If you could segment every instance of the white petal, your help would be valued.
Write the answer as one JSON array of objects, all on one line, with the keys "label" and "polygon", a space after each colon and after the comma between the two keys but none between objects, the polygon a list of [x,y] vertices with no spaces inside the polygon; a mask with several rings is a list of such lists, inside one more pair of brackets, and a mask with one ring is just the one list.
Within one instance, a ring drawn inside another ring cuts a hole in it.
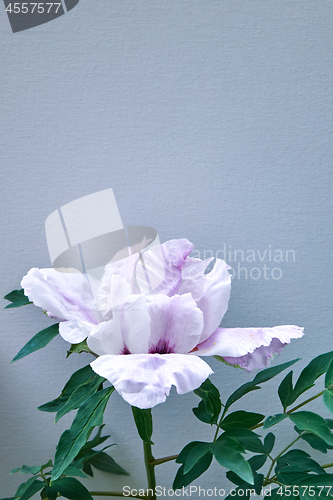
[{"label": "white petal", "polygon": [[97,293],[98,309],[102,312],[104,316],[115,307],[123,304],[128,298],[131,294],[131,286],[125,279],[118,275],[108,275],[104,274],[101,281],[101,285]]},{"label": "white petal", "polygon": [[231,287],[231,276],[228,271],[229,267],[223,260],[217,258],[213,268],[209,273],[205,274],[204,272],[207,266],[213,259],[207,259],[204,261],[188,257],[182,272],[182,279],[179,286],[179,293],[191,293],[201,311],[202,309],[204,320],[204,327],[201,336],[201,342],[207,339],[216,329],[220,324],[223,317],[227,310]]},{"label": "white petal", "polygon": [[160,294],[155,296],[148,306],[149,314],[151,318],[149,346],[149,352],[162,354],[173,353],[179,353],[186,354],[198,344],[203,326],[203,315],[190,294],[180,295],[169,297]]},{"label": "white petal", "polygon": [[299,338],[303,336],[303,328],[293,325],[284,325],[270,328],[218,328],[211,337],[196,347],[195,354],[201,356],[205,356],[218,355],[224,357],[240,357],[252,352],[259,347],[264,346],[268,347],[273,339],[277,339],[283,344],[290,343],[291,339]]},{"label": "white petal", "polygon": [[99,355],[109,354],[140,353],[148,353],[148,344],[150,332],[150,318],[145,296],[140,295],[131,295],[125,303],[112,309],[112,319],[97,325],[90,335],[87,341],[89,348]]},{"label": "white petal", "polygon": [[55,317],[61,320],[69,320],[74,319],[93,323],[97,323],[99,316],[90,284],[88,278],[84,275],[80,273],[75,273],[61,272],[54,269],[42,269],[32,268],[22,280],[21,285],[24,290],[25,295],[37,306],[47,311],[48,315]]},{"label": "white petal", "polygon": [[90,334],[87,340],[87,344],[90,349],[97,354],[101,356],[107,354],[121,354],[125,349],[124,339],[123,338],[118,323],[112,319],[101,323],[94,328]]},{"label": "white petal", "polygon": [[164,402],[169,394],[172,385],[176,386],[178,394],[183,394],[195,390],[212,372],[211,368],[201,359],[187,355],[173,354],[160,355],[156,354],[134,354],[136,355],[102,356],[91,363],[92,369],[99,375],[108,379],[114,386],[120,395],[130,404],[142,409],[151,408],[160,403]]},{"label": "white petal", "polygon": [[94,329],[96,325],[88,322],[73,320],[68,321],[64,321],[59,324],[59,332],[63,339],[73,344],[76,344],[81,342],[87,338],[92,330]]}]

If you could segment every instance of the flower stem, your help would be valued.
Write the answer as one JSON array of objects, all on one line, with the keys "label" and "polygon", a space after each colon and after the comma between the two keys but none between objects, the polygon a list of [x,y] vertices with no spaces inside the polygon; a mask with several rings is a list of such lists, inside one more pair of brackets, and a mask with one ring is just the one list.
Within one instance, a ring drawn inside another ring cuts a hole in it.
[{"label": "flower stem", "polygon": [[286,412],[286,414],[289,414],[297,410],[305,405],[310,402],[314,400],[323,395],[325,391],[324,390],[322,391],[301,403],[295,407]]},{"label": "flower stem", "polygon": [[155,491],[156,485],[155,470],[154,472],[155,463],[154,465],[155,460],[152,454],[152,449],[150,444],[146,442],[143,442],[144,456],[144,460],[145,464],[148,483],[148,490],[152,490],[152,494],[148,496],[153,500],[156,500],[156,493]]}]

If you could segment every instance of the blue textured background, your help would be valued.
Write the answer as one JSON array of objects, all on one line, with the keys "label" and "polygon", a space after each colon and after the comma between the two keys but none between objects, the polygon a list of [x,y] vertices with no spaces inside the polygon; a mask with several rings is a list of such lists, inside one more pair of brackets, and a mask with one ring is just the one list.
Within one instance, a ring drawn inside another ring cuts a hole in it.
[{"label": "blue textured background", "polygon": [[[79,197],[112,186],[124,224],[155,226],[162,240],[187,236],[200,252],[226,248],[261,251],[268,249],[295,250],[295,261],[279,263],[247,263],[247,267],[280,267],[282,279],[234,279],[229,311],[225,318],[224,326],[269,326],[294,323],[306,328],[306,336],[288,347],[275,363],[301,356],[306,359],[332,348],[332,93],[333,3],[329,0],[160,0],[101,0],[97,1],[81,0],[75,9],[55,21],[13,35],[4,9],[0,9],[1,71],[0,147],[1,151],[1,296],[13,289],[30,268],[50,266],[44,232],[44,220],[56,208]],[[65,358],[67,344],[58,338],[46,349],[10,366],[9,361],[32,335],[49,324],[37,308],[1,312],[0,410],[1,428],[0,496],[12,496],[20,478],[8,475],[9,470],[24,463],[33,465],[51,458],[60,433],[71,423],[71,416],[52,426],[52,415],[35,411],[35,407],[57,396],[72,371],[90,361],[89,356]],[[197,396],[172,394],[165,404],[154,409],[156,457],[177,453],[190,439],[211,439],[212,430],[191,416],[191,408],[197,404]],[[141,462],[141,444],[133,426],[130,408],[118,395],[113,395],[105,418],[114,443],[113,455],[131,474],[130,478],[113,477],[114,490],[125,484],[145,486]],[[213,381],[221,388],[222,397],[252,376],[212,361]],[[278,411],[278,404],[270,402],[268,389],[246,397],[253,410]],[[226,484],[216,464],[196,483],[207,488]],[[158,484],[170,487],[174,463],[158,469]],[[100,473],[93,489],[106,489],[109,479]],[[292,437],[292,425],[285,423],[283,440]]]}]

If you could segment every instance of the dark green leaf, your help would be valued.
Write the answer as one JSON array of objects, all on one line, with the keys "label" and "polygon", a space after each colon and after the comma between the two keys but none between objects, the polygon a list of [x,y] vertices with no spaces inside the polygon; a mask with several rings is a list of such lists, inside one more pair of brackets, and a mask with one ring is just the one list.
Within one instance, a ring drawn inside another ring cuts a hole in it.
[{"label": "dark green leaf", "polygon": [[52,489],[57,491],[60,495],[70,500],[93,500],[93,499],[88,490],[75,478],[65,477],[66,478],[61,478],[56,481],[54,481],[51,487]]},{"label": "dark green leaf", "polygon": [[219,463],[221,465],[231,470],[247,483],[254,484],[253,475],[251,468],[249,464],[244,458],[241,453],[238,442],[233,439],[227,437],[226,439],[222,440],[218,440],[213,444],[212,451],[215,458]]},{"label": "dark green leaf", "polygon": [[293,391],[293,385],[292,381],[293,377],[293,371],[290,371],[282,381],[278,389],[278,394],[281,402],[284,409],[284,411],[287,407]]},{"label": "dark green leaf", "polygon": [[76,353],[80,354],[80,353],[84,352],[93,354],[93,351],[90,350],[87,344],[86,340],[85,340],[80,343],[76,344],[71,344],[71,348],[67,351],[67,356],[65,357],[69,357],[71,354]]},{"label": "dark green leaf", "polygon": [[209,379],[206,379],[199,388],[193,392],[202,399],[204,403],[205,407],[207,413],[211,415],[210,423],[212,424],[216,423],[221,410],[221,404],[220,395],[218,390],[212,383]]},{"label": "dark green leaf", "polygon": [[22,473],[36,475],[40,472],[41,468],[41,466],[31,466],[23,465],[21,468],[20,473]]},{"label": "dark green leaf", "polygon": [[[231,471],[229,471],[225,474],[230,481],[238,486],[244,490],[244,495],[247,489],[248,490],[256,493],[260,495],[263,484],[264,476],[261,474],[256,474],[254,477],[254,486],[249,483],[248,483],[241,479],[238,475]],[[241,493],[240,496],[242,496]]]},{"label": "dark green leaf", "polygon": [[264,423],[263,428],[265,429],[269,428],[287,418],[289,416],[286,414],[280,413],[272,416],[267,417]]},{"label": "dark green leaf", "polygon": [[105,380],[105,378],[98,376],[100,375],[95,374],[92,379],[81,385],[72,393],[67,401],[60,409],[57,413],[55,420],[56,422],[63,416],[69,412],[78,408],[93,394],[97,391],[100,386]]},{"label": "dark green leaf", "polygon": [[178,470],[175,479],[173,483],[173,489],[175,490],[180,489],[187,486],[204,473],[209,467],[212,461],[213,455],[209,452],[199,460],[193,468],[186,474],[184,474],[184,464]]},{"label": "dark green leaf", "polygon": [[273,367],[265,369],[258,373],[252,381],[244,384],[235,391],[227,400],[225,408],[227,409],[236,401],[251,391],[259,389],[258,384],[261,384],[273,378],[299,360],[299,358]]},{"label": "dark green leaf", "polygon": [[99,427],[99,428],[96,434],[93,439],[87,442],[81,449],[77,457],[78,458],[85,457],[83,456],[91,454],[93,448],[100,445],[110,437],[110,435],[105,436],[101,436],[102,429],[103,429],[105,425],[104,424]]},{"label": "dark green leaf", "polygon": [[213,416],[212,414],[207,412],[206,409],[204,401],[203,400],[199,403],[198,407],[192,409],[193,412],[196,417],[201,421],[205,423],[211,424],[211,421]]},{"label": "dark green leaf", "polygon": [[72,462],[86,442],[91,429],[102,424],[103,420],[103,414],[107,403],[110,396],[114,390],[114,387],[109,387],[92,395],[79,409],[70,429],[65,431],[60,438],[57,448],[55,458],[51,479],[54,481],[59,478],[67,466]]},{"label": "dark green leaf", "polygon": [[332,359],[326,373],[325,378],[325,388],[327,388],[333,384],[333,359]]},{"label": "dark green leaf", "polygon": [[264,445],[266,452],[266,453],[268,456],[271,452],[274,446],[275,442],[275,437],[273,433],[269,433],[265,436],[264,441]]},{"label": "dark green leaf", "polygon": [[330,445],[333,445],[333,435],[330,430],[325,420],[320,416],[312,412],[304,411],[300,411],[289,414],[290,420],[302,431],[307,431],[312,432],[321,438]]},{"label": "dark green leaf", "polygon": [[227,500],[249,500],[251,495],[251,490],[255,489],[253,488],[248,488],[244,490],[244,488],[243,487],[239,487],[235,489],[232,494],[230,494],[224,499]]},{"label": "dark green leaf", "polygon": [[202,442],[194,442],[195,446],[191,449],[184,464],[184,474],[187,474],[196,464],[200,459],[201,458],[209,452],[211,451],[212,447],[212,443]]},{"label": "dark green leaf", "polygon": [[[323,453],[327,453],[328,448],[329,449],[333,449],[333,446],[328,445],[325,441],[314,434],[312,433],[307,432],[302,434],[301,438],[307,442],[312,448],[317,450]],[[300,433],[301,432],[295,425],[295,430]]]},{"label": "dark green leaf", "polygon": [[[333,474],[328,474],[324,474],[312,475],[300,482],[301,485],[326,486],[333,486]],[[326,496],[327,490],[326,490],[324,495],[321,496]]]},{"label": "dark green leaf", "polygon": [[18,353],[13,359],[12,362],[14,362],[40,349],[45,347],[50,341],[58,335],[59,331],[59,324],[54,324],[43,330],[39,332],[29,341],[25,345]]},{"label": "dark green leaf", "polygon": [[69,398],[80,385],[87,383],[94,378],[95,374],[89,364],[74,373],[70,378],[63,389],[61,395],[57,398],[49,402],[38,407],[38,410],[42,411],[51,412],[58,412],[66,403]]},{"label": "dark green leaf", "polygon": [[313,359],[302,371],[288,400],[288,406],[292,404],[299,396],[309,389],[314,386],[315,380],[325,373],[329,367],[333,356],[333,351],[320,355]]},{"label": "dark green leaf", "polygon": [[116,463],[114,459],[104,452],[97,452],[94,456],[89,459],[89,464],[97,469],[101,471],[119,475],[129,475],[123,468]]},{"label": "dark green leaf", "polygon": [[63,475],[68,476],[73,476],[77,477],[86,478],[87,477],[85,473],[83,471],[83,463],[76,461],[77,462],[73,462],[63,471]]},{"label": "dark green leaf", "polygon": [[34,477],[32,479],[31,477],[31,483],[29,479],[26,483],[21,484],[16,493],[16,495],[20,495],[20,500],[28,500],[44,487],[45,485],[44,481],[41,481]]},{"label": "dark green leaf", "polygon": [[22,289],[18,290],[14,290],[5,296],[4,299],[5,299],[11,302],[11,304],[8,304],[5,308],[5,309],[17,307],[20,307],[24,305],[30,304],[33,303],[29,301],[28,297],[24,295],[24,291],[25,290]]},{"label": "dark green leaf", "polygon": [[267,455],[263,455],[259,454],[261,455],[255,455],[251,457],[248,461],[253,473],[260,469],[265,463],[267,459]]},{"label": "dark green leaf", "polygon": [[58,496],[58,492],[57,489],[52,486],[47,486],[42,492],[43,495],[45,495],[41,498],[46,498],[49,500],[56,500]]},{"label": "dark green leaf", "polygon": [[138,432],[140,436],[143,441],[149,444],[153,444],[151,438],[153,431],[153,425],[152,420],[151,409],[140,409],[132,405],[132,410],[135,422]]},{"label": "dark green leaf", "polygon": [[257,434],[250,430],[242,428],[234,429],[230,429],[226,431],[220,436],[219,440],[222,440],[228,437],[232,438],[239,442],[243,448],[249,451],[256,453],[266,453],[266,449],[264,445],[260,440]]},{"label": "dark green leaf", "polygon": [[88,475],[91,477],[93,477],[93,471],[91,465],[90,466],[89,462],[84,462],[83,467],[83,471]]},{"label": "dark green leaf", "polygon": [[325,472],[318,463],[311,459],[310,455],[302,450],[294,449],[281,456],[277,461],[275,472],[287,473],[292,472],[305,472],[312,471],[318,474],[324,474]]},{"label": "dark green leaf", "polygon": [[323,400],[325,405],[329,410],[332,414],[333,412],[333,390],[331,389],[326,389],[324,392],[323,396]]},{"label": "dark green leaf", "polygon": [[256,425],[264,419],[264,415],[256,413],[248,412],[240,410],[241,411],[236,411],[226,416],[220,425],[221,428],[225,430],[232,428],[246,428],[248,429]]}]

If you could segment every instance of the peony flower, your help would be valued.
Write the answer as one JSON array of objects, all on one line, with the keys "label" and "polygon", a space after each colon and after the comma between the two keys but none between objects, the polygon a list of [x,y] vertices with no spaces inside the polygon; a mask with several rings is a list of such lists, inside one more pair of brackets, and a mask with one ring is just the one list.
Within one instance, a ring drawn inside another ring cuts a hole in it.
[{"label": "peony flower", "polygon": [[125,259],[106,265],[103,277],[100,282],[79,273],[60,272],[53,269],[33,269],[21,280],[25,295],[49,315],[60,320],[59,332],[67,342],[78,343],[86,339],[89,347],[99,357],[90,364],[94,371],[111,382],[120,395],[131,405],[141,408],[150,408],[165,401],[173,384],[180,395],[195,390],[213,371],[201,357],[214,355],[223,359],[226,363],[249,370],[260,369],[268,365],[270,359],[294,338],[300,338],[303,334],[303,329],[294,325],[269,328],[219,328],[221,321],[227,309],[231,285],[231,277],[228,271],[229,266],[218,258],[209,274],[204,272],[213,259],[202,260],[189,257],[194,245],[185,239],[171,241],[151,248],[141,256],[135,254]]}]

